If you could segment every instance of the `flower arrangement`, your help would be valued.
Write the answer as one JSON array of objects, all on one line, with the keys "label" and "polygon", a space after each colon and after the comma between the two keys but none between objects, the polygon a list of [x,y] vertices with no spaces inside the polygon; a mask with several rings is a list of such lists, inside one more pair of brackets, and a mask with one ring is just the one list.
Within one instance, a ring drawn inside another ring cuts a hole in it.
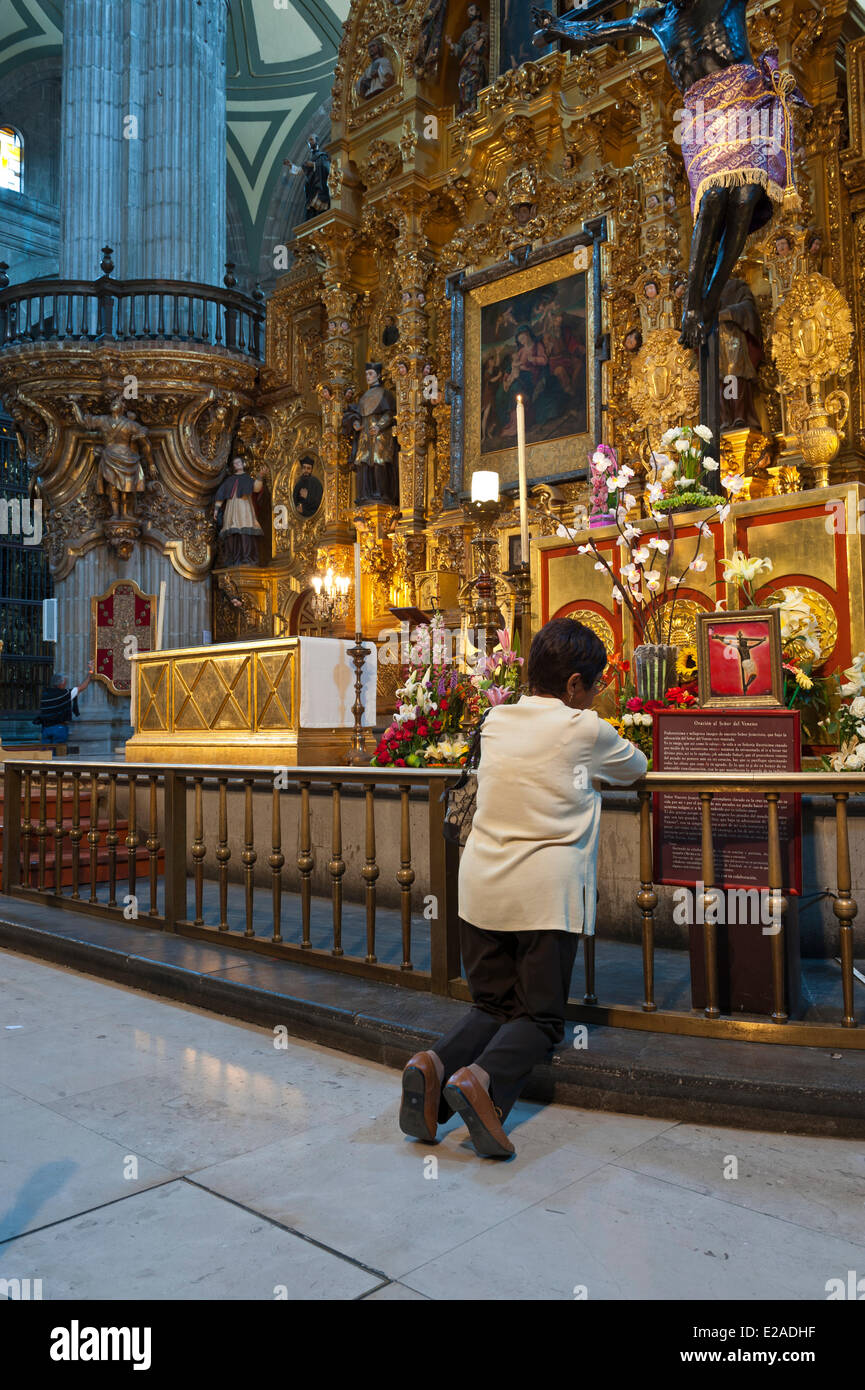
[{"label": "flower arrangement", "polygon": [[601,444],[590,457],[591,504],[590,509],[590,517],[613,521],[614,517],[611,510],[610,495],[607,484],[607,471],[612,470],[611,476],[618,472],[618,461],[616,451],[609,445]]},{"label": "flower arrangement", "polygon": [[608,663],[608,685],[613,685],[618,710],[617,714],[605,717],[621,736],[636,744],[645,754],[651,767],[653,748],[653,726],[655,713],[659,710],[673,707],[686,708],[697,703],[693,692],[684,687],[672,687],[667,690],[663,699],[645,700],[636,695],[631,674],[630,662],[622,660],[620,653],[612,653]]},{"label": "flower arrangement", "polygon": [[[652,465],[648,478],[648,494],[654,510],[659,513],[715,506],[715,497],[706,491],[700,480],[702,470],[717,471],[720,465],[717,460],[704,456],[703,445],[712,441],[712,433],[705,425],[673,427],[665,432],[660,441],[662,450],[671,449],[673,454],[652,452]],[[739,490],[744,485],[741,481],[735,490]]]},{"label": "flower arrangement", "polygon": [[[707,519],[698,526],[693,553],[680,569],[676,565],[677,543],[673,521],[658,504],[672,499],[676,506],[696,497],[693,506],[713,508],[719,521],[725,519],[731,505],[697,488],[699,467],[719,468],[717,461],[701,458],[702,443],[713,439],[710,431],[703,426],[677,427],[663,435],[663,441],[675,447],[676,460],[662,454],[652,454],[652,475],[646,490],[647,506],[656,526],[654,535],[640,528],[630,518],[638,501],[628,489],[635,470],[617,461],[614,451],[603,446],[592,455],[592,470],[604,476],[609,508],[613,511],[619,534],[618,543],[623,553],[619,574],[601,553],[593,539],[577,547],[579,553],[595,555],[595,569],[607,572],[613,584],[613,600],[628,607],[638,643],[669,643],[673,629],[676,593],[690,572],[704,572],[708,562],[698,554],[702,540],[710,534]],[[739,476],[723,479],[723,485],[731,494],[745,485]],[[674,601],[665,613],[671,595]],[[684,483],[694,484],[686,491]]]},{"label": "flower arrangement", "polygon": [[865,652],[860,652],[853,660],[851,667],[845,670],[846,682],[841,682],[838,677],[834,678],[840,700],[837,708],[822,721],[820,726],[832,740],[838,742],[839,748],[835,754],[822,756],[821,761],[823,768],[828,771],[865,771]]},{"label": "flower arrangement", "polygon": [[423,767],[461,765],[469,751],[466,728],[476,724],[489,707],[515,700],[519,692],[521,659],[513,649],[508,631],[498,631],[499,644],[489,657],[471,649],[464,663],[449,661],[442,617],[436,613],[431,623],[414,629],[405,680],[396,693],[400,703],[371,760],[373,766]]}]

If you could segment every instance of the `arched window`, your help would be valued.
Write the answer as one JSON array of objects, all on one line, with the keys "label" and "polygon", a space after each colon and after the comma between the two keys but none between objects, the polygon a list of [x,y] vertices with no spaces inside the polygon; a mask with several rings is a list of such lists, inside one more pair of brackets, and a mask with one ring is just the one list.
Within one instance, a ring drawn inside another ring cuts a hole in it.
[{"label": "arched window", "polygon": [[19,134],[11,127],[0,127],[0,189],[5,189],[16,192],[21,192],[22,150],[22,143]]}]

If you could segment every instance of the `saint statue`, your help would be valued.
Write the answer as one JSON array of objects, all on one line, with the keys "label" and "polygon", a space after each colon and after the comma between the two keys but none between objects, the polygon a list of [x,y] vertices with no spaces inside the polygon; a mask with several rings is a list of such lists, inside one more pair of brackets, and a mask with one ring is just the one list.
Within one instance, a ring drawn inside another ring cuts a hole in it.
[{"label": "saint statue", "polygon": [[233,457],[230,475],[220,484],[215,497],[215,518],[222,523],[219,537],[218,558],[220,566],[227,568],[254,566],[258,564],[258,544],[263,532],[256,515],[252,498],[263,490],[264,469],[254,480],[245,470],[241,457]]},{"label": "saint statue", "polygon": [[369,63],[356,84],[356,91],[361,98],[365,99],[376,95],[395,83],[395,73],[390,60],[387,56],[381,39],[374,39],[368,45]]},{"label": "saint statue", "polygon": [[357,436],[357,445],[354,455],[354,466],[359,471],[357,501],[382,501],[399,506],[398,490],[397,443],[393,431],[396,409],[395,397],[381,384],[382,363],[367,363],[365,371],[367,387],[357,403],[357,415],[352,421],[352,427]]},{"label": "saint statue", "polygon": [[480,7],[476,4],[469,4],[467,11],[468,25],[456,43],[447,36],[446,41],[460,64],[458,87],[458,110],[460,114],[475,108],[480,90],[488,80],[489,28],[482,20]]},{"label": "saint statue", "polygon": [[145,490],[145,474],[142,459],[147,463],[149,474],[155,478],[156,472],[147,429],[139,423],[135,415],[124,410],[123,396],[119,395],[113,401],[110,414],[100,416],[81,412],[77,397],[72,397],[71,401],[74,417],[83,428],[100,436],[102,441],[94,450],[98,463],[97,492],[110,498],[113,519],[134,516],[134,497]]},{"label": "saint statue", "polygon": [[416,76],[433,81],[438,77],[441,57],[441,48],[443,27],[447,16],[448,0],[430,0],[423,16],[418,46],[414,59]]},{"label": "saint statue", "polygon": [[721,295],[719,311],[719,372],[721,379],[721,430],[747,428],[759,431],[768,439],[772,435],[766,404],[758,384],[758,368],[764,357],[763,335],[756,301],[748,284],[740,278],[730,277]]},{"label": "saint statue", "polygon": [[319,146],[317,137],[313,134],[307,139],[309,154],[300,167],[305,177],[305,218],[309,219],[330,208],[331,200],[328,182],[331,164],[330,155]]},{"label": "saint statue", "polygon": [[775,203],[795,196],[790,102],[805,103],[790,76],[779,71],[776,51],[763,52],[755,66],[746,28],[746,0],[670,0],[605,23],[580,19],[576,9],[557,19],[547,10],[531,9],[538,27],[533,40],[540,49],[556,38],[577,52],[604,44],[613,37],[642,35],[658,41],[674,84],[683,93],[682,152],[690,185],[694,226],[680,343],[698,349],[714,327],[722,291],[750,235],[768,223]]}]

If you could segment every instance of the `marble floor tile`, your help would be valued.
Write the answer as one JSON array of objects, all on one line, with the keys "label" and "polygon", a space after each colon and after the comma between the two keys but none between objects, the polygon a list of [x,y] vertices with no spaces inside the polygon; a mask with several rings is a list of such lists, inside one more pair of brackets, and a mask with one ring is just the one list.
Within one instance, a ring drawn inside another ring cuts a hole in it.
[{"label": "marble floor tile", "polygon": [[402,1272],[406,1283],[433,1299],[600,1300],[818,1300],[826,1298],[826,1282],[863,1266],[861,1246],[697,1193],[677,1184],[672,1173],[666,1181],[607,1165],[420,1267]]},{"label": "marble floor tile", "polygon": [[428,1301],[425,1295],[419,1293],[399,1282],[392,1282],[383,1287],[378,1289],[371,1293],[363,1296],[363,1301]]},{"label": "marble floor tile", "polygon": [[314,1096],[308,1086],[281,1086],[274,1083],[224,1085],[220,1080],[207,1087],[157,1074],[82,1093],[67,1100],[51,1103],[56,1112],[175,1172],[185,1174],[240,1155],[254,1153],[284,1137],[331,1123],[343,1116],[343,1110],[325,1097]]},{"label": "marble floor tile", "polygon": [[645,1175],[660,1178],[731,1203],[865,1246],[865,1145],[860,1141],[790,1135],[754,1134],[739,1130],[679,1124],[615,1159],[616,1165]]},{"label": "marble floor tile", "polygon": [[125,1176],[133,1171],[129,1148],[114,1142],[26,1097],[14,1095],[0,1097],[0,1241],[122,1198],[135,1191],[172,1178],[171,1170],[138,1156],[137,1177]]},{"label": "marble floor tile", "polygon": [[107,1300],[330,1300],[355,1299],[381,1283],[381,1277],[181,1180],[177,1181],[19,1239],[4,1249],[3,1271],[6,1277],[42,1278],[44,1299]]},{"label": "marble floor tile", "polygon": [[518,1139],[519,1159],[502,1162],[477,1158],[464,1126],[454,1117],[435,1146],[407,1139],[397,1130],[397,1103],[373,1119],[351,1118],[285,1139],[260,1150],[198,1172],[195,1180],[384,1272],[393,1279],[568,1184],[600,1165],[597,1159],[547,1136],[543,1123],[524,1125]]}]

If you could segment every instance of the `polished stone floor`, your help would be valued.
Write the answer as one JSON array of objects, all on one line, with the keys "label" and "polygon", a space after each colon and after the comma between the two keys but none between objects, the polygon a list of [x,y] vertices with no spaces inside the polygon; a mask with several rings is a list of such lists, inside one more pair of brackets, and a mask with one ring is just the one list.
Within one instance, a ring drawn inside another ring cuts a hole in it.
[{"label": "polished stone floor", "polygon": [[477,1159],[456,1119],[435,1146],[405,1140],[396,1127],[398,1074],[386,1068],[0,950],[0,1279],[41,1279],[44,1299],[390,1299],[825,1300],[827,1280],[865,1273],[865,1147],[861,1142],[763,1134],[521,1102],[508,1123],[518,1154],[505,1164]]}]

